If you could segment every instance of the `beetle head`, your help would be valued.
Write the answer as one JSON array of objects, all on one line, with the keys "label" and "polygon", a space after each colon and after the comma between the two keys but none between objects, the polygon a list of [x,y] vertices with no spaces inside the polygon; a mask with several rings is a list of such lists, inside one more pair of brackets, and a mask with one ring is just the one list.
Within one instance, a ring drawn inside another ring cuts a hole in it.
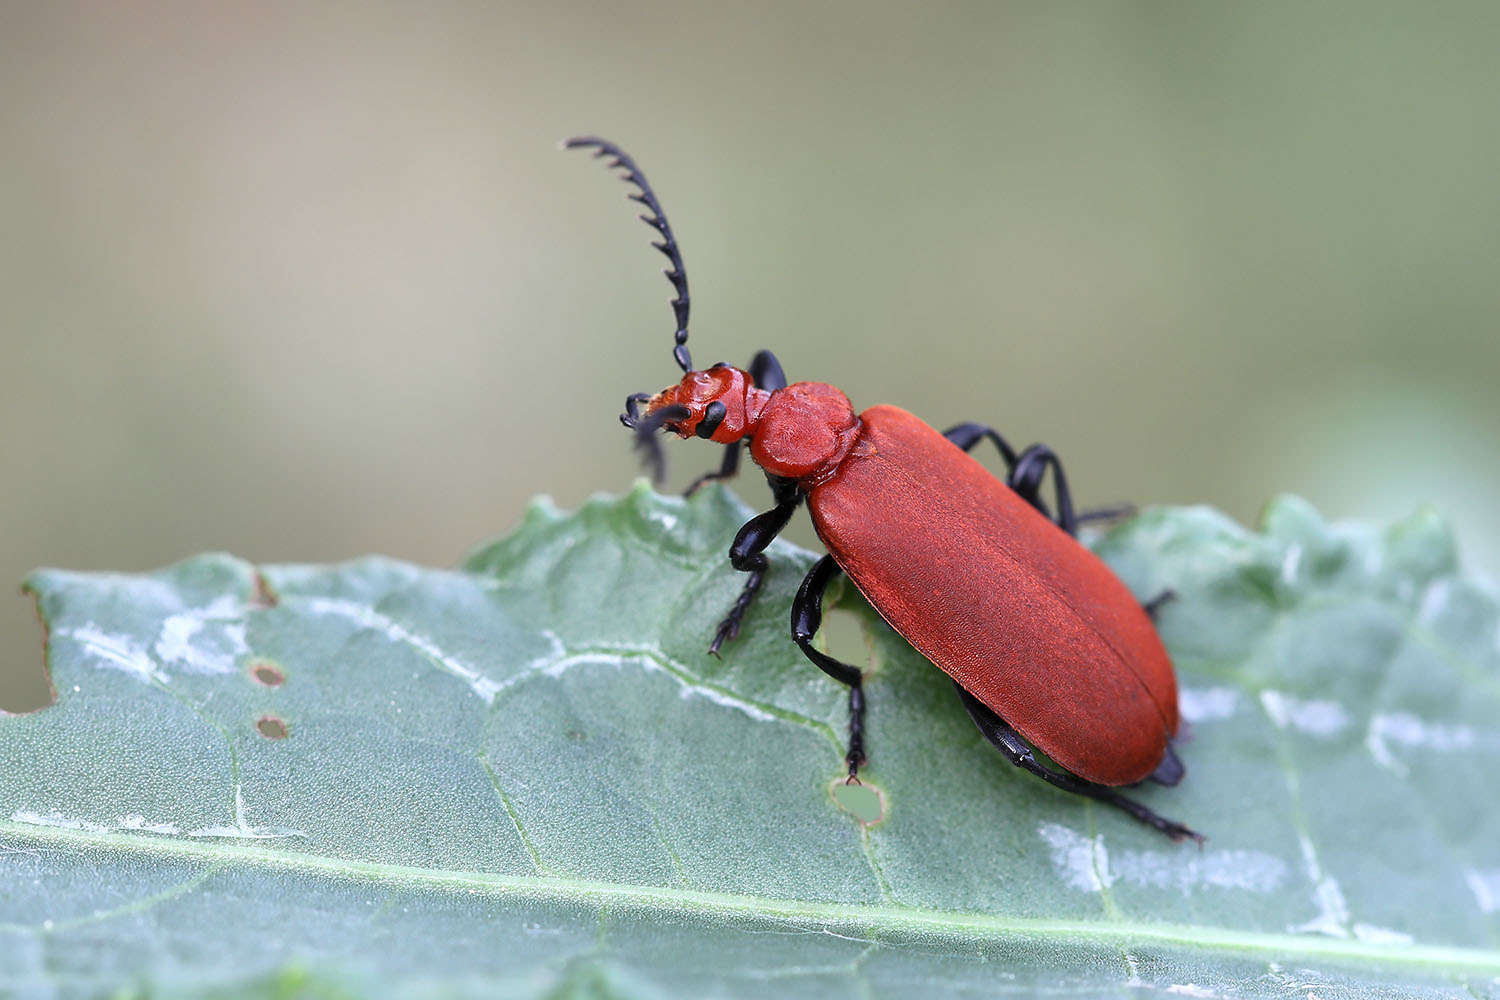
[{"label": "beetle head", "polygon": [[683,438],[698,437],[726,444],[737,442],[753,430],[754,415],[763,403],[760,397],[765,393],[755,389],[748,373],[727,364],[718,364],[707,370],[686,372],[679,383],[653,395],[638,393],[626,398],[626,410],[620,417],[622,423],[636,432],[636,445],[655,480],[660,481],[664,465],[655,431],[664,429]]}]

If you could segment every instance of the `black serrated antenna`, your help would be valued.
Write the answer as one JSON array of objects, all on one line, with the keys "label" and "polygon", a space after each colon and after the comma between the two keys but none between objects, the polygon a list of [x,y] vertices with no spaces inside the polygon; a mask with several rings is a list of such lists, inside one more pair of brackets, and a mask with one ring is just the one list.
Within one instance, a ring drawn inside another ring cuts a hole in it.
[{"label": "black serrated antenna", "polygon": [[609,167],[624,170],[623,179],[639,191],[628,196],[647,208],[650,214],[644,214],[639,217],[660,234],[662,240],[651,243],[667,257],[672,266],[664,272],[673,285],[677,296],[671,301],[677,324],[673,357],[685,373],[692,370],[691,358],[686,345],[690,301],[682,256],[665,215],[652,189],[633,159],[612,142],[596,137],[578,137],[565,141],[565,148],[595,148],[594,158],[610,157]]}]

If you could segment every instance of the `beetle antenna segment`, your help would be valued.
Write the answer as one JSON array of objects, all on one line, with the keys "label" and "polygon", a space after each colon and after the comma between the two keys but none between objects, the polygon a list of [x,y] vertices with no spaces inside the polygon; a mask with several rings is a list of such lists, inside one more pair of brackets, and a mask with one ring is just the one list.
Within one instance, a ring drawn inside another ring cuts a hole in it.
[{"label": "beetle antenna segment", "polygon": [[642,463],[648,471],[654,484],[659,484],[665,476],[665,460],[656,432],[667,424],[685,419],[691,414],[688,408],[680,404],[671,404],[650,413],[638,416],[633,423],[627,423],[635,432],[634,446],[641,455]]},{"label": "beetle antenna segment", "polygon": [[624,170],[623,179],[638,189],[630,198],[646,207],[649,213],[639,217],[661,235],[660,241],[653,241],[652,245],[667,257],[671,266],[664,272],[677,293],[671,303],[677,324],[673,357],[684,372],[692,371],[691,359],[686,345],[690,301],[684,265],[681,254],[666,217],[652,189],[633,159],[615,144],[600,137],[574,137],[564,143],[565,148],[594,148],[594,158],[609,158],[609,167]]}]

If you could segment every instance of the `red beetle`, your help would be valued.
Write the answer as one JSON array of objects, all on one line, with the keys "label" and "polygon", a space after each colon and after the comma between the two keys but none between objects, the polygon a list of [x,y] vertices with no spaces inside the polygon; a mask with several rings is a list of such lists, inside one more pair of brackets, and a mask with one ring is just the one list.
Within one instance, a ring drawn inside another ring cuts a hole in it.
[{"label": "red beetle", "polygon": [[[689,298],[681,254],[657,199],[634,161],[610,141],[587,136],[567,141],[568,148],[592,148],[638,190],[629,195],[648,209],[642,217],[662,238],[653,244],[668,257],[676,324],[674,358],[685,373],[679,383],[659,393],[630,395],[623,415],[657,480],[663,468],[656,430],[725,444],[723,464],[688,487],[735,475],[742,442],[765,473],[776,504],[741,527],[728,554],[733,567],[749,574],[742,592],[714,634],[710,653],[735,636],[769,566],[764,551],[804,500],[827,552],[801,584],[791,612],[792,636],[809,660],[850,689],[850,739],[846,760],[851,781],[865,761],[862,671],[813,648],[826,586],[841,570],[876,609],[914,647],[949,675],[978,729],[1013,763],[1065,790],[1107,802],[1176,840],[1202,836],[1113,790],[1148,779],[1174,786],[1185,773],[1170,744],[1180,728],[1174,671],[1149,614],[1119,579],[1074,537],[1080,520],[1118,515],[1118,510],[1075,513],[1058,457],[1042,444],[1016,452],[991,428],[965,423],[942,434],[902,409],[879,405],[856,415],[848,398],[832,385],[807,381],[789,385],[774,355],[761,350],[744,370],[725,364],[694,371],[686,345]],[[1009,471],[1003,483],[966,453],[984,438],[997,446]],[[1056,509],[1051,513],[1041,491],[1050,469]],[[1062,771],[1036,760],[1031,745],[1045,753]]]}]

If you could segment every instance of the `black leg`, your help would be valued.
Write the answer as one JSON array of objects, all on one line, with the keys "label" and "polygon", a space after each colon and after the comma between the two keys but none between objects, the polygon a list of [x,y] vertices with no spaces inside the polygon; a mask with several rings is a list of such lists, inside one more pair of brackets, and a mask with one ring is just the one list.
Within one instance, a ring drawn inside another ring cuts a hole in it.
[{"label": "black leg", "polygon": [[1142,605],[1143,609],[1154,623],[1161,607],[1177,596],[1175,591],[1169,588],[1164,590]]},{"label": "black leg", "polygon": [[1185,769],[1169,740],[1164,758],[1155,770],[1149,775],[1148,779],[1168,787],[1177,785],[1185,775]]},{"label": "black leg", "polygon": [[748,370],[757,387],[765,390],[772,391],[786,387],[787,379],[778,360],[773,353],[767,350],[756,352],[750,363]]},{"label": "black leg", "polygon": [[1190,838],[1202,843],[1203,837],[1183,824],[1163,818],[1144,806],[1119,794],[1109,787],[1089,782],[1069,773],[1048,768],[1035,759],[1032,749],[1016,731],[974,696],[955,682],[955,686],[966,709],[986,739],[1004,754],[1011,763],[1066,791],[1093,798],[1122,810],[1141,822],[1177,841]]},{"label": "black leg", "polygon": [[[1072,512],[1070,495],[1067,489],[1060,465],[1049,449],[1041,445],[1032,445],[1019,454],[993,429],[977,423],[964,423],[951,428],[943,434],[951,442],[966,452],[970,451],[982,440],[990,440],[1000,452],[1007,469],[1007,483],[1020,497],[1070,534],[1075,534],[1079,516]],[[1048,455],[1056,471],[1059,516],[1055,518],[1041,495],[1042,479],[1046,469]]]},{"label": "black leg", "polygon": [[[970,451],[982,440],[990,440],[1000,452],[1008,472],[1007,483],[1015,492],[1044,515],[1072,534],[1076,534],[1076,526],[1089,521],[1119,519],[1135,513],[1134,505],[1126,503],[1074,512],[1061,465],[1055,454],[1043,445],[1031,445],[1018,456],[1010,445],[993,429],[977,423],[964,423],[951,428],[943,434],[951,442],[965,451]],[[1041,497],[1042,479],[1049,463],[1055,471],[1059,515],[1055,518],[1046,502]]]},{"label": "black leg", "polygon": [[1075,535],[1078,521],[1074,511],[1070,492],[1060,461],[1051,449],[1041,444],[1032,444],[1022,452],[1011,471],[1008,483],[1019,495],[1045,512],[1040,496],[1046,471],[1050,467],[1053,474],[1052,480],[1057,509],[1055,523],[1070,535]]},{"label": "black leg", "polygon": [[1132,516],[1137,512],[1136,506],[1129,502],[1121,502],[1111,505],[1078,511],[1075,516],[1076,523],[1081,524],[1092,521],[1116,521]]},{"label": "black leg", "polygon": [[808,659],[833,678],[849,687],[850,734],[846,761],[850,781],[857,781],[857,771],[866,761],[863,733],[864,702],[862,690],[862,672],[857,668],[836,659],[813,647],[812,640],[821,625],[823,596],[828,584],[842,571],[830,554],[819,560],[801,584],[791,610],[791,628],[793,637]]},{"label": "black leg", "polygon": [[944,432],[944,437],[964,451],[969,452],[982,440],[990,440],[1000,452],[1005,463],[1007,472],[1014,468],[1017,458],[1016,451],[992,428],[976,423],[964,423],[953,427]]},{"label": "black leg", "polygon": [[803,497],[800,493],[792,492],[789,497],[778,496],[777,506],[753,518],[741,527],[729,551],[730,560],[735,569],[749,574],[743,590],[729,612],[719,625],[708,652],[716,657],[723,643],[734,638],[738,633],[742,619],[753,601],[763,581],[769,562],[763,551],[785,527]]}]

